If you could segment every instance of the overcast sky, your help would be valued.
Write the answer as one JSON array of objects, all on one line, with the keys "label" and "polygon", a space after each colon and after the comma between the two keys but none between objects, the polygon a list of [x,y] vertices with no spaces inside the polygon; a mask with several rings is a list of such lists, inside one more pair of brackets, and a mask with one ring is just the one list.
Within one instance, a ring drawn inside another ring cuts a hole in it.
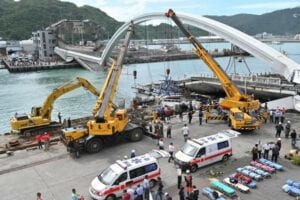
[{"label": "overcast sky", "polygon": [[155,12],[165,12],[171,7],[175,12],[186,13],[196,15],[232,15],[241,13],[256,14],[260,14],[280,9],[289,8],[300,6],[300,0],[61,0],[64,1],[72,2],[79,6],[88,5],[98,8],[105,12],[110,16],[120,21],[127,21],[134,17],[144,13]]}]

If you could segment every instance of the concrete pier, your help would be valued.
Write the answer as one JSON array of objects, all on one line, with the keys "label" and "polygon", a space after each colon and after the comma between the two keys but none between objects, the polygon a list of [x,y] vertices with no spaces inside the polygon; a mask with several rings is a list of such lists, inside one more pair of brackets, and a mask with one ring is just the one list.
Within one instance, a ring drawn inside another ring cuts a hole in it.
[{"label": "concrete pier", "polygon": [[11,73],[29,72],[34,71],[48,70],[55,69],[59,69],[76,68],[81,66],[76,63],[60,63],[54,64],[36,65],[28,65],[14,66],[10,65],[10,63],[6,60],[4,58],[3,62],[5,69],[6,69]]},{"label": "concrete pier", "polygon": [[[231,76],[231,80],[235,83],[242,93],[252,94],[258,99],[267,101],[284,97],[293,96],[299,94],[300,90],[300,86],[289,83],[283,82],[281,78],[259,76],[255,75],[251,76],[235,76]],[[211,75],[203,74],[196,77],[192,77],[189,79],[181,81],[180,86],[184,87],[190,91],[204,94],[215,95],[224,95],[224,91],[218,79]]]}]

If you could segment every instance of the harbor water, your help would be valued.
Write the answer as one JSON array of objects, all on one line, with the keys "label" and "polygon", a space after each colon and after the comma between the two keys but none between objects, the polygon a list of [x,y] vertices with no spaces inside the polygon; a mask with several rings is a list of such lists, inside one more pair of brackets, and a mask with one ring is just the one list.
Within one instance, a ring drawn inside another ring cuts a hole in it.
[{"label": "harbor water", "polygon": [[[0,134],[10,131],[9,120],[15,113],[29,113],[32,106],[41,106],[46,98],[52,91],[53,89],[78,76],[86,78],[95,86],[101,90],[107,72],[104,70],[96,73],[88,71],[84,69],[75,68],[73,69],[66,69],[24,73],[11,74],[6,70],[0,70]],[[208,67],[204,65],[201,60],[187,60],[164,62],[136,64],[124,66],[121,78],[119,84],[116,99],[125,101],[128,106],[135,92],[132,87],[137,84],[142,84],[156,82],[164,79],[164,75],[167,68],[171,69],[171,75],[173,79],[181,79],[205,73],[212,74]],[[63,118],[76,118],[91,115],[93,107],[96,101],[96,96],[81,88],[62,96],[55,102],[52,114],[52,119],[57,121],[57,113],[61,112]],[[300,43],[286,43],[271,46],[280,51],[285,51],[290,58],[300,63]],[[252,73],[267,73],[271,72],[271,66],[253,57],[245,57],[247,64],[251,69]],[[249,73],[244,62],[236,62],[236,71],[241,74],[245,74]],[[211,49],[215,48],[222,49],[231,47],[228,43],[205,44],[206,48]],[[230,57],[224,57],[216,59],[224,69],[227,67]],[[137,78],[135,81],[132,74],[135,69],[137,72]],[[191,48],[191,45],[184,45],[179,48]]]}]

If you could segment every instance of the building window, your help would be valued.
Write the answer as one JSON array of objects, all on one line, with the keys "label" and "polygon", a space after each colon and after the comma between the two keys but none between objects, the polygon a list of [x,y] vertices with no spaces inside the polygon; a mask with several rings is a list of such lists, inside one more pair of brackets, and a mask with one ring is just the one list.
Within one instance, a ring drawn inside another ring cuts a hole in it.
[{"label": "building window", "polygon": [[42,39],[45,44],[46,39],[45,38],[45,32],[42,32]]}]

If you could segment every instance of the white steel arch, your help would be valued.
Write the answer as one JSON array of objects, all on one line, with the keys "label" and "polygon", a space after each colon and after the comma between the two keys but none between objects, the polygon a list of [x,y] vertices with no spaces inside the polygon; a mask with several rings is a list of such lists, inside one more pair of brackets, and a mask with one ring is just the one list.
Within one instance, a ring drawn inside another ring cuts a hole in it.
[{"label": "white steel arch", "polygon": [[[300,65],[274,49],[250,36],[236,29],[224,24],[214,20],[205,17],[199,16],[192,16],[184,14],[177,14],[178,17],[185,23],[207,31],[219,36],[230,42],[235,45],[243,49],[264,62],[272,66],[272,70],[276,73],[283,75],[286,79],[292,82],[300,83]],[[113,48],[121,37],[123,33],[127,31],[130,22],[127,22],[121,26],[112,37],[102,54],[100,61],[101,67],[105,63]],[[163,13],[149,13],[133,18],[132,20],[135,24],[139,24],[148,21],[158,19],[166,19],[165,14]]]}]

